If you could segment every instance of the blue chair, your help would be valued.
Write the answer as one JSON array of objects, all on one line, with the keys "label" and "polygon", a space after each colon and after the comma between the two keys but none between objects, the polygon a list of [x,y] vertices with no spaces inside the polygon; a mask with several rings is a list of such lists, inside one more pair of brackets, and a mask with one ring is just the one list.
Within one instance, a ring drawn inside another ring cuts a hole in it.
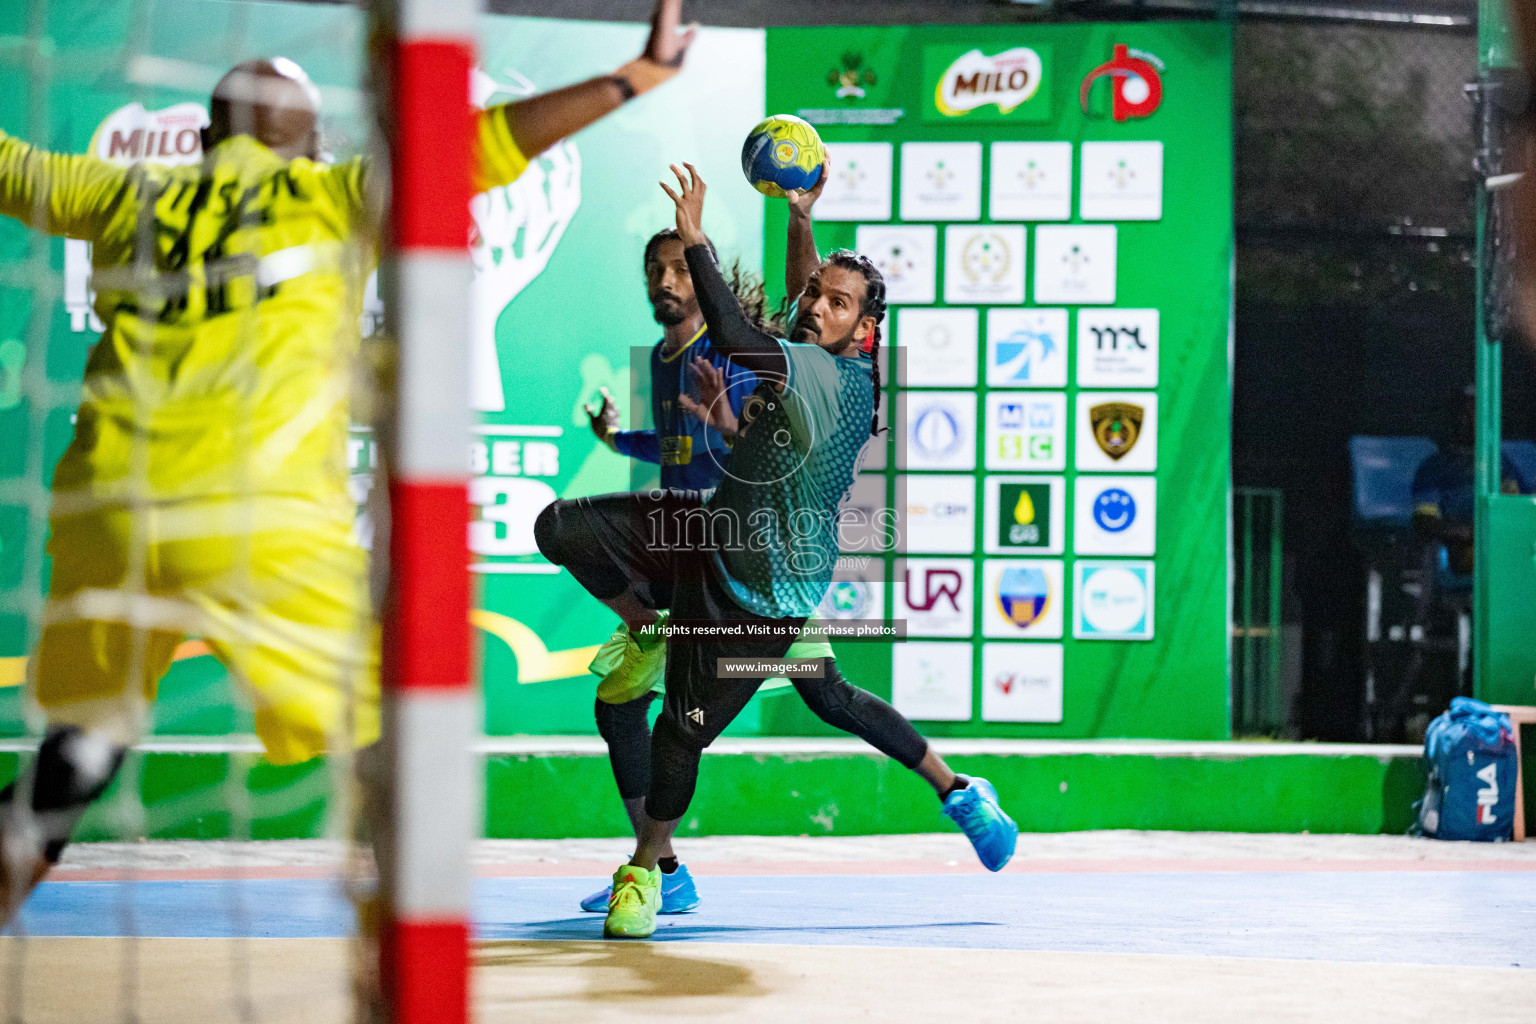
[{"label": "blue chair", "polygon": [[1527,488],[1536,489],[1536,442],[1528,440],[1504,440],[1502,444],[1502,453],[1504,458],[1513,464]]},{"label": "blue chair", "polygon": [[[1353,476],[1353,516],[1357,527],[1391,530],[1407,530],[1411,527],[1412,511],[1411,489],[1414,476],[1423,461],[1438,451],[1438,446],[1428,438],[1415,436],[1399,437],[1379,437],[1359,435],[1350,438],[1349,445]],[[1535,445],[1531,455],[1536,458]]]}]

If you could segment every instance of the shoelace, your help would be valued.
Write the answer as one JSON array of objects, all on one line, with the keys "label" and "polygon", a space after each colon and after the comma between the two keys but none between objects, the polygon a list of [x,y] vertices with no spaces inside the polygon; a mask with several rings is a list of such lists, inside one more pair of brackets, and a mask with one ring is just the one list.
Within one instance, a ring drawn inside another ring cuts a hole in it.
[{"label": "shoelace", "polygon": [[985,811],[984,802],[979,797],[973,801],[968,801],[957,805],[957,824],[968,834],[976,827],[985,827],[989,817]]},{"label": "shoelace", "polygon": [[625,881],[614,887],[610,900],[610,910],[623,906],[633,905],[644,905],[644,896],[638,883],[631,881]]}]

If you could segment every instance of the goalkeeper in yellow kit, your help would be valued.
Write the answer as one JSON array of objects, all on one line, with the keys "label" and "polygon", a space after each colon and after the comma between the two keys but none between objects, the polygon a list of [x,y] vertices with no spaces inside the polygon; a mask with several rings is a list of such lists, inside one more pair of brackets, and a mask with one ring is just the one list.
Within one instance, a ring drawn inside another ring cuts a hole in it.
[{"label": "goalkeeper in yellow kit", "polygon": [[[50,727],[28,774],[0,794],[0,921],[7,920],[61,852],[85,807],[106,788],[143,726],[142,711],[186,634],[201,636],[248,694],[269,761],[294,764],[351,742],[364,747],[379,737],[376,632],[367,598],[365,554],[354,540],[345,455],[363,283],[374,259],[381,190],[368,160],[321,163],[317,90],[297,64],[281,58],[240,63],[214,89],[200,166],[117,166],[91,157],[47,153],[0,133],[0,212],[46,232],[92,241],[97,313],[106,329],[89,356],[73,440],[56,468],[50,522],[51,589],[31,680]],[[681,0],[658,0],[645,53],[611,75],[481,112],[476,123],[476,191],[508,184],[546,147],[676,74],[694,34],[677,32]]]}]

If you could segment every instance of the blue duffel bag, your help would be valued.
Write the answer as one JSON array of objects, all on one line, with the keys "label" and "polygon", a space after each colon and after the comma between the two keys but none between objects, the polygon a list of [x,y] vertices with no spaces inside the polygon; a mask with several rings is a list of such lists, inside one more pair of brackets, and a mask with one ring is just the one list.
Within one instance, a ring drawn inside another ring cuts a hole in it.
[{"label": "blue duffel bag", "polygon": [[1500,841],[1512,838],[1518,764],[1513,732],[1509,718],[1485,703],[1464,697],[1455,697],[1449,710],[1432,721],[1426,731],[1424,757],[1429,776],[1424,797],[1416,806],[1418,817],[1414,832],[1430,837],[1449,840]]}]

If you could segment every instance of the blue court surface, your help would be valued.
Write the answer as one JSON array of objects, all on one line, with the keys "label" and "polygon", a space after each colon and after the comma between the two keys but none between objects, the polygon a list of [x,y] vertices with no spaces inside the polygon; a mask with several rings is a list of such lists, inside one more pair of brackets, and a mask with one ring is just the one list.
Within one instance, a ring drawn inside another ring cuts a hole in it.
[{"label": "blue court surface", "polygon": [[[705,875],[698,880],[704,903],[697,912],[660,918],[657,941],[1157,954],[1510,968],[1536,966],[1536,875],[1528,871],[1313,870],[1291,872],[1179,871],[1098,873]],[[90,936],[203,937],[324,938],[350,935],[353,913],[335,880],[247,878],[232,880],[59,881],[41,885],[22,915],[26,932],[34,936]],[[601,916],[579,913],[577,901],[602,883],[591,877],[479,878],[474,899],[478,936],[482,940],[591,940],[601,938]]]},{"label": "blue court surface", "polygon": [[[628,1024],[645,1021],[845,1023],[851,1020],[963,1019],[969,1024],[1234,1024],[1532,1023],[1536,1016],[1536,844],[1448,844],[1399,837],[1103,832],[1022,835],[1014,862],[995,876],[980,870],[963,838],[955,834],[849,837],[699,837],[683,845],[704,902],[696,913],[662,917],[653,941],[604,941],[601,916],[577,908],[628,852],[623,840],[495,841],[476,847],[474,987],[479,1024]],[[348,980],[359,950],[336,847],[301,843],[81,844],[24,908],[25,944],[0,941],[0,1008],[24,1007],[24,1024],[136,1019],[152,1024],[218,1024],[255,1019],[295,1024],[345,1024],[355,1018]]]}]

